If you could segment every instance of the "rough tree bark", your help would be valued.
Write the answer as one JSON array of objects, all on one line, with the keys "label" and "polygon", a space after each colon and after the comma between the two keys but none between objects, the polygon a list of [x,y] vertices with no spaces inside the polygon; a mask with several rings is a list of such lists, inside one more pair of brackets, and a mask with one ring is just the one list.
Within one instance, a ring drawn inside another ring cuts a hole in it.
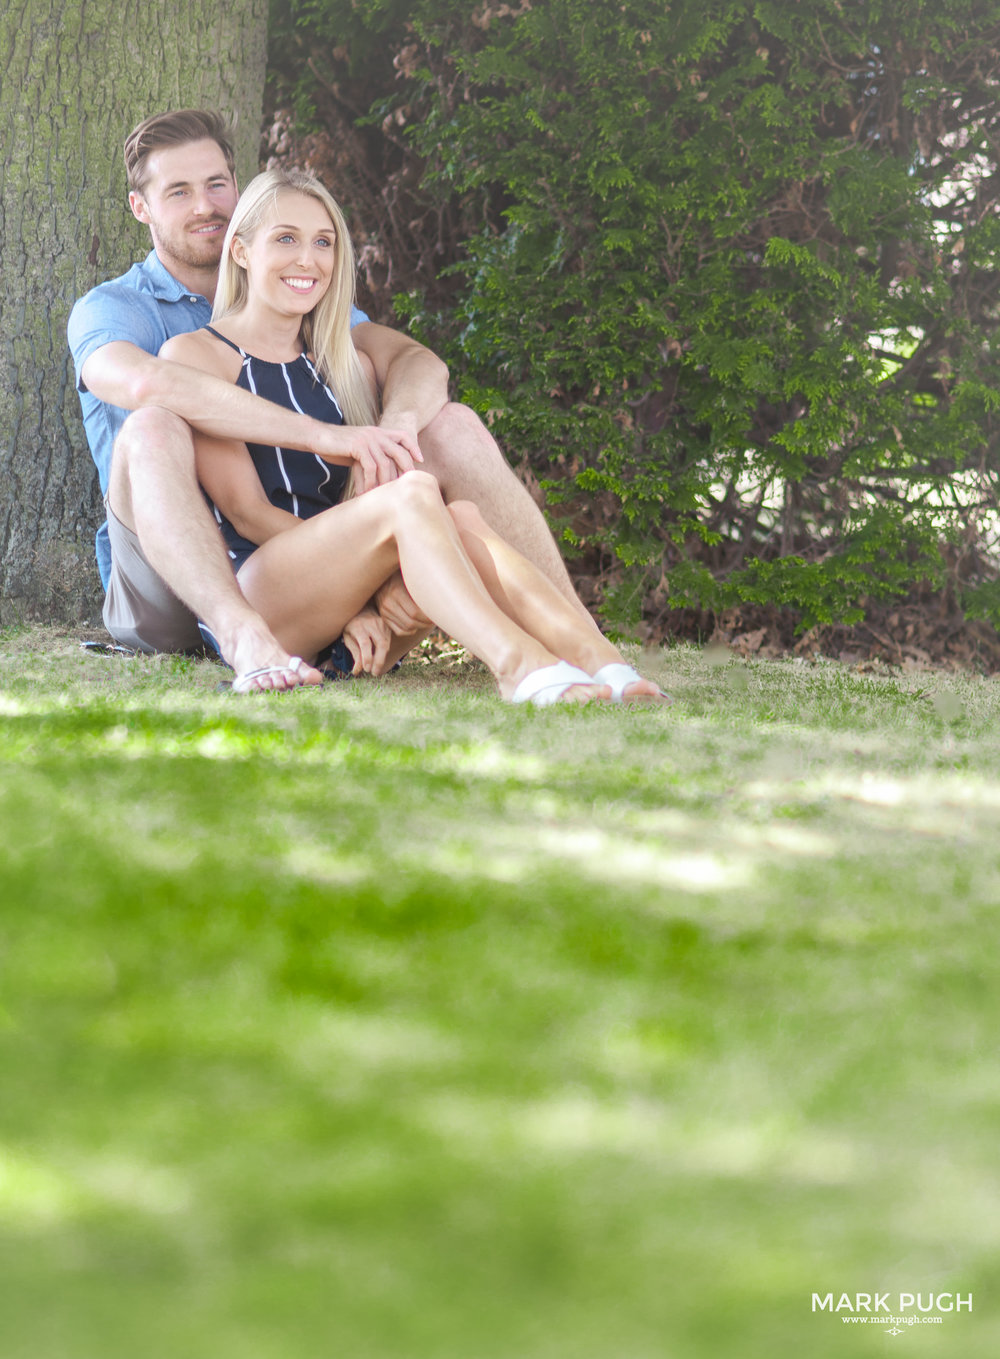
[{"label": "rough tree bark", "polygon": [[28,619],[81,622],[98,616],[100,592],[93,547],[94,530],[103,517],[96,476],[83,433],[64,329],[73,300],[96,283],[119,273],[148,250],[148,240],[128,215],[121,145],[127,131],[146,114],[177,106],[212,106],[237,119],[240,177],[256,171],[266,52],[267,0],[162,0],[153,6],[132,0],[8,0],[0,24],[0,228],[0,626]]}]

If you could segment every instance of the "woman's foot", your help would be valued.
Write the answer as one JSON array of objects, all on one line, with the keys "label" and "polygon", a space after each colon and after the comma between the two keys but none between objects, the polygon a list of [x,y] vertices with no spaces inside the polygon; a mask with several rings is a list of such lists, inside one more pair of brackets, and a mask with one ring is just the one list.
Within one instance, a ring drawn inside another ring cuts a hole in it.
[{"label": "woman's foot", "polygon": [[508,698],[511,703],[531,703],[537,706],[547,706],[563,701],[583,703],[595,700],[607,701],[610,697],[609,685],[594,681],[585,671],[565,661],[561,661],[532,670],[522,677]]},{"label": "woman's foot", "polygon": [[623,662],[615,662],[604,665],[591,677],[594,683],[608,686],[611,692],[611,701],[617,703],[650,702],[670,705],[674,700],[658,687],[654,682],[644,678],[635,668]]}]

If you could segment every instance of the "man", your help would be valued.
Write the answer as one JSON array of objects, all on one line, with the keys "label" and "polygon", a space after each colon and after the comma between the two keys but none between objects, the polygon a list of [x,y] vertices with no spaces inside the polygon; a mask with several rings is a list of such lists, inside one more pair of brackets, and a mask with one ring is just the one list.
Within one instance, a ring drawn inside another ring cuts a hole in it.
[{"label": "man", "polygon": [[[98,286],[76,303],[67,327],[87,433],[109,516],[98,536],[98,562],[106,592],[104,620],[115,639],[145,650],[183,650],[200,644],[196,616],[206,623],[235,671],[239,688],[289,688],[321,681],[318,672],[287,653],[243,598],[196,480],[191,426],[224,437],[262,441],[333,456],[333,427],[281,408],[206,374],[155,357],[168,337],[199,328],[210,318],[225,230],[238,197],[231,140],[224,121],[211,111],[181,110],[147,118],[125,140],[130,211],[150,229],[153,251],[120,278]],[[472,499],[496,529],[530,558],[576,603],[567,573],[542,517],[474,412],[447,399],[447,368],[428,349],[356,312],[352,335],[359,352],[371,361],[381,393],[382,412],[378,431],[357,429],[355,453],[365,487],[393,478],[420,463],[439,479],[445,499]],[[380,602],[384,616],[402,631],[420,621],[403,588],[389,588]]]}]

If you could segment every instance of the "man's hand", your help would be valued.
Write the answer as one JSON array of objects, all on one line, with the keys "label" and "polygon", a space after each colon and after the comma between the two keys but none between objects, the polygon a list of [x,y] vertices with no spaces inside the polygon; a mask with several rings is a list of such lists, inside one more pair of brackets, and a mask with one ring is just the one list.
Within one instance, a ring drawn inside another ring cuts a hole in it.
[{"label": "man's hand", "polygon": [[376,593],[374,599],[380,616],[391,629],[392,633],[402,637],[410,636],[433,627],[432,621],[423,614],[410,595],[403,581],[401,574],[397,571]]},{"label": "man's hand", "polygon": [[393,634],[389,626],[374,609],[366,607],[343,627],[343,637],[354,660],[352,675],[364,673],[379,676],[385,672],[387,657]]},{"label": "man's hand", "polygon": [[368,426],[324,425],[319,428],[312,450],[328,461],[342,465],[354,465],[356,488],[359,494],[392,480],[417,466],[423,459],[415,436],[405,430]]}]

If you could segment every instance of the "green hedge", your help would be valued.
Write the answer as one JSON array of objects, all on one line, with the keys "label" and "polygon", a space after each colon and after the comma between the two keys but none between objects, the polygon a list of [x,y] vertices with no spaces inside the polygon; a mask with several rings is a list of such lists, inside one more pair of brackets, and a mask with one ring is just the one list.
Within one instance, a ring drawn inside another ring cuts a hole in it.
[{"label": "green hedge", "polygon": [[274,8],[272,62],[280,98],[295,98],[300,122],[331,130],[352,120],[353,144],[335,164],[359,213],[377,217],[373,253],[411,261],[395,274],[397,313],[449,359],[461,395],[482,411],[507,449],[543,480],[568,547],[598,553],[608,570],[607,612],[621,624],[634,623],[656,585],[675,606],[723,607],[747,600],[795,607],[803,624],[859,617],[866,601],[950,572],[974,613],[1000,619],[987,541],[997,503],[998,259],[1000,5],[974,0],[726,4],[717,0],[519,0],[470,6],[444,0],[303,0]]}]

